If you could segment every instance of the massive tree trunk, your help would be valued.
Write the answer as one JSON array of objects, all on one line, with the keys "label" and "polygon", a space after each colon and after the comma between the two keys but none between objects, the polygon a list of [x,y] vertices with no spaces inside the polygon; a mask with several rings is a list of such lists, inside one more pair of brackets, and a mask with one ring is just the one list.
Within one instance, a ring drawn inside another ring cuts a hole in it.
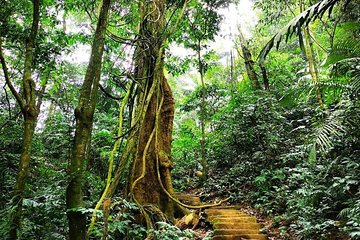
[{"label": "massive tree trunk", "polygon": [[130,177],[130,192],[135,202],[142,206],[150,204],[156,207],[167,215],[170,219],[174,219],[174,210],[173,203],[168,194],[173,195],[173,190],[170,172],[172,167],[172,163],[170,155],[174,110],[174,101],[170,87],[164,75],[164,49],[165,5],[163,0],[153,0],[152,4],[140,3],[141,17],[140,30],[138,44],[135,53],[136,63],[135,76],[141,83],[137,91],[137,104],[134,116],[136,127],[128,142],[134,142],[132,153],[132,169]]},{"label": "massive tree trunk", "polygon": [[76,127],[75,137],[72,152],[72,156],[70,162],[68,171],[69,175],[69,182],[66,193],[67,214],[69,225],[69,240],[84,240],[86,236],[86,216],[78,209],[84,207],[83,196],[82,198],[83,174],[86,168],[86,154],[89,147],[91,136],[94,112],[96,104],[99,83],[101,72],[102,59],[104,48],[105,37],[108,15],[110,4],[110,0],[103,0],[101,4],[100,14],[95,32],[90,59],[83,84],[80,93],[80,97],[78,105],[75,111]]},{"label": "massive tree trunk", "polygon": [[[45,90],[45,86],[41,89],[40,93],[36,95],[36,84],[32,77],[33,71],[33,58],[36,38],[39,26],[40,14],[40,4],[39,0],[33,0],[33,15],[32,24],[29,36],[27,38],[25,44],[25,56],[22,86],[23,92],[23,97],[16,90],[11,81],[2,48],[2,41],[0,38],[0,58],[6,82],[12,93],[16,99],[22,112],[24,120],[23,127],[23,140],[18,173],[12,203],[14,211],[11,216],[9,238],[10,240],[21,238],[21,232],[22,210],[26,178],[28,174],[31,155],[31,149],[32,141],[42,100],[42,95]],[[38,95],[38,100],[36,99]]]}]

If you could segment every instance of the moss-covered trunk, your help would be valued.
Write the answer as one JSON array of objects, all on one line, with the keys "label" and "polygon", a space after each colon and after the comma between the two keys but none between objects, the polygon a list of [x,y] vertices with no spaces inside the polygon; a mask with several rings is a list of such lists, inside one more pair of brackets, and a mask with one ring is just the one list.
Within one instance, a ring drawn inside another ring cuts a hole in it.
[{"label": "moss-covered trunk", "polygon": [[[303,30],[303,39],[305,52],[308,64],[310,74],[316,90],[316,97],[320,107],[324,110],[325,108],[323,101],[322,93],[321,89],[319,85],[319,78],[318,71],[314,54],[314,51],[313,44],[310,39],[310,26],[305,26]],[[300,12],[303,12],[305,9],[305,4],[303,0],[300,0]]]},{"label": "moss-covered trunk", "polygon": [[20,238],[21,233],[22,211],[24,193],[26,178],[28,173],[31,156],[31,148],[33,136],[36,124],[37,116],[37,111],[32,113],[27,113],[24,117],[24,122],[22,150],[21,151],[19,168],[15,187],[13,200],[12,200],[14,208],[14,212],[11,219],[10,238],[11,240]]},{"label": "moss-covered trunk", "polygon": [[80,93],[80,97],[78,105],[75,111],[76,127],[75,137],[72,152],[72,156],[70,162],[68,171],[69,177],[69,182],[66,193],[67,214],[69,226],[69,240],[84,240],[86,237],[86,216],[79,209],[84,207],[84,204],[82,195],[83,179],[83,175],[86,168],[86,154],[90,143],[93,120],[101,72],[102,58],[104,47],[107,20],[110,4],[110,0],[102,0],[99,18],[95,32],[90,59],[83,84]]},{"label": "moss-covered trunk", "polygon": [[239,29],[239,37],[242,53],[246,69],[247,73],[248,76],[251,81],[253,89],[257,90],[262,88],[261,87],[254,67],[254,62],[252,58],[252,55],[246,43],[245,37],[244,37],[240,28]]},{"label": "moss-covered trunk", "polygon": [[206,89],[204,77],[205,72],[204,71],[204,67],[201,58],[201,41],[199,38],[198,43],[198,47],[197,51],[198,57],[198,63],[200,76],[201,88],[201,94],[200,115],[201,137],[200,143],[201,149],[201,161],[202,171],[201,180],[204,181],[207,179],[208,172],[207,168],[206,149],[206,131],[205,133],[206,124],[205,120],[206,116]]},{"label": "moss-covered trunk", "polygon": [[132,168],[130,179],[130,191],[134,199],[138,204],[143,205],[150,204],[158,208],[167,215],[170,219],[174,219],[174,210],[172,200],[167,196],[166,192],[173,194],[173,190],[170,172],[172,167],[172,163],[170,155],[174,110],[174,101],[171,90],[163,72],[164,54],[163,49],[165,20],[164,15],[165,5],[163,0],[156,0],[151,4],[146,4],[145,2],[140,5],[141,12],[140,35],[136,52],[136,78],[141,80],[141,86],[138,90],[137,95],[137,104],[134,117],[137,125],[130,141],[134,141]]},{"label": "moss-covered trunk", "polygon": [[36,90],[36,84],[32,77],[33,71],[33,60],[35,44],[35,39],[36,39],[39,27],[40,15],[40,0],[33,0],[32,22],[31,29],[25,43],[25,49],[24,66],[22,86],[23,94],[17,92],[11,81],[6,64],[2,49],[2,41],[0,38],[0,58],[6,82],[20,107],[24,119],[23,126],[23,132],[22,147],[18,173],[14,190],[14,196],[12,200],[12,208],[13,210],[10,221],[11,227],[10,225],[9,239],[13,240],[21,238],[22,211],[24,194],[27,174],[28,175],[31,156],[31,149],[32,141],[40,109],[42,99],[42,95],[46,89],[43,86],[41,90],[37,95]]}]

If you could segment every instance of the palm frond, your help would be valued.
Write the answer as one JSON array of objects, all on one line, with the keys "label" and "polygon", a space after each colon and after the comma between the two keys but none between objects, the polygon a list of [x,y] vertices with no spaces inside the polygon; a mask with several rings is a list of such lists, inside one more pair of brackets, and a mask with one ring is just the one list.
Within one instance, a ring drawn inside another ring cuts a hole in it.
[{"label": "palm frond", "polygon": [[301,34],[301,28],[308,25],[312,21],[323,16],[326,11],[329,10],[329,16],[333,8],[336,4],[342,0],[323,0],[313,5],[298,15],[294,18],[283,28],[276,34],[272,38],[264,47],[261,51],[258,57],[259,62],[263,62],[268,54],[272,48],[276,45],[277,49],[284,38],[286,42],[294,33]]}]

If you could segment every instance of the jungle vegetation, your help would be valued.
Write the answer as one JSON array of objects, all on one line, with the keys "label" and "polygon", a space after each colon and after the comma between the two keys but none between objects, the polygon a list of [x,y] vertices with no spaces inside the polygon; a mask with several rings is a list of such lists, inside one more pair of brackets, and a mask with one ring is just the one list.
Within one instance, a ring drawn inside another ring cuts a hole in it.
[{"label": "jungle vegetation", "polygon": [[[52,239],[86,240],[92,239],[211,239],[211,230],[202,222],[193,226],[179,227],[178,220],[222,201],[249,208],[268,223],[264,229],[270,239],[360,239],[360,2],[354,0],[139,0],[0,0],[0,234],[1,239]],[[180,201],[175,193],[196,193],[205,205],[197,206]],[[246,4],[254,15],[251,24],[240,19]],[[208,230],[202,237],[192,227]],[[229,17],[230,11],[239,13]]]}]

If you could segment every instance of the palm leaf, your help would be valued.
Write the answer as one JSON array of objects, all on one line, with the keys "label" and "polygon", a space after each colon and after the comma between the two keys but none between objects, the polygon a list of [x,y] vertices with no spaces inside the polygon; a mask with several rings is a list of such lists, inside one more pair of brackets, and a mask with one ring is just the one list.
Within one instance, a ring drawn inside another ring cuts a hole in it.
[{"label": "palm leaf", "polygon": [[329,14],[330,16],[332,9],[336,4],[342,0],[323,0],[313,5],[298,15],[294,18],[283,28],[276,34],[272,38],[264,47],[261,51],[258,57],[259,62],[263,62],[268,54],[275,45],[277,49],[284,38],[286,42],[295,32],[297,35],[301,34],[301,28],[308,25],[312,21],[318,18],[321,18],[326,11],[329,10]]}]

